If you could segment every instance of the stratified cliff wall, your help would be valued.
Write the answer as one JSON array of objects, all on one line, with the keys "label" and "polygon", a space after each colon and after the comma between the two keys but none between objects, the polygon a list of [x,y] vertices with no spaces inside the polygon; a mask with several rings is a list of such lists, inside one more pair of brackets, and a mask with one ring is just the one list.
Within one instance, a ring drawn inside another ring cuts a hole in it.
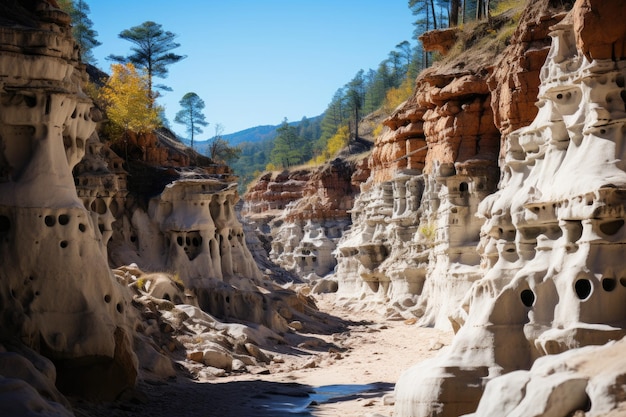
[{"label": "stratified cliff wall", "polygon": [[252,223],[266,242],[266,255],[279,267],[307,280],[313,280],[325,276],[333,271],[336,264],[334,254],[336,243],[350,224],[349,210],[351,209],[361,181],[369,172],[363,161],[359,163],[338,158],[321,167],[266,174],[256,181],[246,196],[242,212],[247,221]]},{"label": "stratified cliff wall", "polygon": [[[137,373],[137,360],[132,348],[133,323],[125,313],[130,306],[130,297],[118,283],[109,269],[97,225],[77,194],[71,171],[84,155],[87,141],[95,128],[91,102],[80,89],[84,68],[79,62],[78,50],[72,37],[69,17],[58,9],[54,1],[31,1],[11,6],[3,3],[0,24],[0,201],[0,326],[3,383],[4,388],[27,397],[34,391],[26,386],[28,382],[47,400],[64,403],[56,394],[55,383],[64,391],[94,398],[114,398],[118,393],[134,384]],[[10,406],[46,410],[55,407],[40,398]],[[3,399],[2,406],[11,404]]]},{"label": "stratified cliff wall", "polygon": [[[125,139],[102,141],[94,130],[104,115],[80,89],[88,77],[71,33],[70,19],[53,0],[0,2],[0,416],[72,415],[65,395],[88,400],[112,400],[135,385],[138,376],[158,379],[176,376],[173,357],[193,374],[207,377],[269,364],[272,355],[259,349],[298,339],[295,328],[313,331],[339,324],[339,320],[321,316],[310,298],[279,286],[262,275],[246,245],[241,222],[235,217],[236,181],[227,165],[215,164],[174,140],[164,129],[145,135],[125,135]],[[235,320],[238,324],[226,324],[218,320]]]},{"label": "stratified cliff wall", "polygon": [[[346,304],[366,304],[380,309],[390,316],[417,317],[423,325],[451,328],[449,316],[454,312],[473,282],[481,277],[480,258],[475,249],[479,241],[481,221],[475,217],[480,202],[495,189],[499,176],[497,165],[500,146],[500,133],[494,122],[488,69],[499,52],[497,42],[483,46],[445,60],[420,74],[416,81],[415,94],[384,122],[385,128],[376,141],[369,163],[372,175],[364,185],[352,211],[353,225],[338,244],[338,264],[335,276],[339,284],[338,294]],[[451,37],[460,36],[457,29],[425,34],[424,41],[428,48],[448,50]],[[481,26],[484,32],[495,32],[509,23],[510,15],[504,14]],[[438,45],[440,39],[445,39],[445,45]]]},{"label": "stratified cliff wall", "polygon": [[[455,416],[475,412],[472,416],[575,415],[609,415],[611,410],[623,410],[624,387],[622,383],[626,369],[617,355],[623,343],[612,343],[625,335],[626,316],[622,300],[626,293],[623,258],[626,173],[624,139],[626,116],[623,24],[615,20],[626,12],[625,3],[579,0],[563,22],[552,26],[550,51],[540,73],[541,82],[537,98],[538,114],[528,126],[508,132],[514,124],[500,123],[505,134],[501,165],[502,176],[497,192],[481,202],[478,212],[484,220],[479,248],[483,260],[484,276],[474,284],[455,320],[460,328],[449,350],[440,357],[404,372],[396,387],[396,414],[400,416],[430,415]],[[495,72],[494,85],[517,78],[502,71]],[[502,110],[503,101],[501,96],[493,102]],[[602,364],[593,362],[603,356]],[[527,17],[536,12],[527,10]]]}]

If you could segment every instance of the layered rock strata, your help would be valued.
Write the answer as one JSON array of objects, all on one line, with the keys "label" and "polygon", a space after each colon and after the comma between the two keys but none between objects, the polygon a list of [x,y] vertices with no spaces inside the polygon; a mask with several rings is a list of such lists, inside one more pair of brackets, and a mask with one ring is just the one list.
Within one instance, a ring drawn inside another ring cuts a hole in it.
[{"label": "layered rock strata", "polygon": [[[54,2],[32,1],[5,10],[0,29],[0,190],[0,290],[2,354],[6,360],[17,341],[51,360],[55,365],[33,353],[25,356],[32,364],[33,373],[39,372],[54,383],[64,391],[94,398],[111,398],[136,382],[137,362],[131,343],[132,323],[125,313],[130,304],[130,297],[116,281],[108,267],[98,226],[77,195],[71,170],[84,155],[88,140],[96,125],[92,116],[92,103],[79,89],[85,69],[79,64],[78,50],[72,38],[69,17],[55,7]],[[54,390],[43,389],[40,383],[34,386],[44,398],[55,400]],[[4,361],[3,372],[12,368]]]},{"label": "layered rock strata", "polygon": [[[583,346],[600,345],[624,337],[626,322],[622,300],[625,290],[623,256],[626,175],[624,161],[623,133],[626,120],[625,65],[618,52],[623,41],[612,39],[611,47],[593,48],[594,36],[588,45],[580,25],[589,20],[579,17],[589,12],[589,19],[602,18],[604,8],[581,0],[568,17],[552,28],[552,46],[541,72],[541,83],[537,104],[539,111],[532,124],[507,134],[499,190],[481,203],[478,211],[484,219],[479,248],[483,261],[484,277],[476,282],[455,319],[461,326],[448,352],[436,359],[407,371],[396,385],[396,414],[400,416],[428,415],[455,416],[476,411],[473,415],[602,415],[623,406],[624,391],[620,382],[625,371],[619,360],[607,368],[593,366],[589,355],[613,355],[620,344],[577,350]],[[588,51],[594,51],[605,59],[588,60]],[[487,389],[479,404],[486,383]]]},{"label": "layered rock strata", "polygon": [[[500,134],[494,122],[488,78],[484,65],[495,58],[496,47],[486,50],[477,58],[474,53],[462,54],[424,72],[417,78],[415,94],[384,122],[385,128],[375,144],[369,163],[372,173],[351,211],[353,226],[340,242],[337,249],[338,264],[335,276],[339,283],[339,296],[348,304],[365,304],[380,308],[390,315],[400,315],[406,318],[418,317],[423,325],[433,325],[443,328],[456,327],[448,318],[454,312],[473,282],[480,277],[480,259],[475,250],[479,240],[481,221],[475,217],[480,202],[495,189],[498,178],[497,160],[499,152]],[[494,31],[507,22],[507,15],[491,22]]]},{"label": "layered rock strata", "polygon": [[325,166],[308,170],[297,170],[292,172],[268,173],[261,177],[246,195],[243,213],[247,220],[256,224],[259,231],[265,231],[267,238],[270,259],[282,268],[308,280],[312,280],[325,276],[333,271],[336,263],[333,253],[336,248],[336,243],[350,224],[350,216],[348,210],[352,207],[355,194],[357,193],[359,180],[362,175],[363,166],[341,159],[336,159]]}]

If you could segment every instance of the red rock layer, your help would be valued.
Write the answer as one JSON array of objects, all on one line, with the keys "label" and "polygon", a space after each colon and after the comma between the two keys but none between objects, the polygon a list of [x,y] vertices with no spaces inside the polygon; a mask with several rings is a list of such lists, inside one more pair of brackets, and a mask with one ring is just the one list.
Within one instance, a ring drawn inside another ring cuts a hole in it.
[{"label": "red rock layer", "polygon": [[443,55],[447,54],[457,40],[457,36],[460,30],[457,26],[453,28],[439,29],[424,33],[418,38],[422,43],[424,50],[429,51],[436,51]]},{"label": "red rock layer", "polygon": [[537,0],[532,8],[525,8],[518,26],[511,39],[510,44],[495,62],[488,82],[492,95],[492,104],[495,124],[500,130],[503,136],[515,130],[530,124],[537,114],[536,102],[539,89],[540,80],[539,75],[550,48],[551,40],[549,33],[551,27],[561,21],[565,14],[557,11],[566,8],[562,1],[548,0]]},{"label": "red rock layer", "polygon": [[498,154],[500,137],[498,129],[494,126],[490,94],[486,81],[486,74],[484,70],[453,73],[447,71],[439,73],[435,67],[424,72],[417,78],[414,96],[383,123],[389,128],[377,140],[370,160],[375,182],[389,181],[396,171],[406,169],[422,170],[426,172],[432,172],[436,165],[477,160],[487,160],[495,162]]},{"label": "red rock layer", "polygon": [[572,15],[576,37],[577,46],[589,60],[596,59],[612,59],[617,60],[626,58],[626,25],[624,21],[626,14],[626,2],[622,0],[585,0],[577,2],[573,10]]},{"label": "red rock layer", "polygon": [[159,167],[177,168],[198,167],[202,170],[204,174],[217,175],[225,175],[232,174],[232,170],[227,165],[214,163],[211,159],[197,153],[181,143],[175,141],[165,133],[158,131],[145,134],[137,134],[133,132],[127,132],[127,143],[122,139],[115,141],[111,147],[117,154],[126,159],[143,163],[148,166]]},{"label": "red rock layer", "polygon": [[317,219],[349,219],[348,210],[352,208],[353,200],[360,188],[360,184],[370,176],[366,161],[350,162],[340,159],[335,160],[321,167],[276,173],[267,173],[258,179],[244,197],[246,215],[259,214],[272,210],[283,210],[288,209],[285,217],[287,221]]}]

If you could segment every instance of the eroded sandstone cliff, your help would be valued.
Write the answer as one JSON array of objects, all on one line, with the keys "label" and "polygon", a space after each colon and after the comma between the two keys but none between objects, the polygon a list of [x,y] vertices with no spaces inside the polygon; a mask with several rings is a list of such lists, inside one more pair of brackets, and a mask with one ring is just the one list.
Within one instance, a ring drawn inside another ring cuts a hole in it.
[{"label": "eroded sandstone cliff", "polygon": [[[0,223],[0,293],[3,370],[3,387],[20,391],[27,397],[30,393],[27,382],[36,388],[44,399],[63,403],[55,393],[54,382],[64,391],[94,398],[111,398],[134,383],[137,373],[137,359],[132,348],[132,323],[124,312],[130,308],[130,297],[114,278],[108,266],[96,224],[78,196],[71,170],[84,155],[87,141],[96,126],[92,116],[92,103],[80,90],[84,69],[79,62],[78,50],[71,36],[69,17],[59,10],[54,2],[30,1],[5,10],[0,29]],[[43,399],[11,407],[51,409]],[[21,366],[28,366],[27,377],[20,378]],[[15,352],[28,352],[20,357]]]},{"label": "eroded sandstone cliff", "polygon": [[280,343],[299,343],[295,328],[311,332],[339,322],[319,314],[311,298],[273,283],[260,272],[245,244],[242,225],[235,216],[236,180],[228,167],[201,156],[177,142],[165,131],[101,140],[95,130],[104,115],[80,89],[87,76],[71,33],[70,18],[51,0],[0,3],[0,245],[0,415],[71,415],[65,395],[88,400],[111,400],[133,388],[138,378],[162,379],[177,376],[173,357],[193,375],[209,377],[266,365],[274,355],[264,349]]},{"label": "eroded sandstone cliff", "polygon": [[281,268],[309,281],[325,276],[333,271],[336,264],[334,253],[338,241],[350,224],[350,212],[361,181],[370,172],[363,160],[357,161],[338,158],[320,167],[266,174],[256,181],[245,197],[245,202],[242,212],[247,221],[251,221],[267,243],[265,250],[270,259]]},{"label": "eroded sandstone cliff", "polygon": [[[473,416],[502,415],[606,415],[612,410],[622,409],[624,368],[618,360],[610,366],[595,366],[588,358],[599,354],[612,359],[622,342],[580,349],[585,346],[605,344],[624,337],[625,316],[621,300],[624,293],[622,250],[623,242],[625,173],[624,169],[623,126],[625,119],[624,67],[621,50],[623,39],[613,37],[598,42],[598,37],[586,35],[581,26],[605,17],[608,26],[615,15],[606,10],[624,9],[622,2],[597,2],[580,0],[562,22],[551,27],[551,48],[541,72],[536,116],[528,126],[509,132],[508,123],[500,124],[505,133],[500,183],[497,192],[481,201],[478,212],[484,220],[479,248],[483,260],[484,276],[474,284],[455,319],[460,328],[449,351],[438,358],[406,372],[396,386],[396,413],[401,416],[428,415],[453,416],[474,412]],[[508,75],[500,79],[507,81],[516,78]]]}]

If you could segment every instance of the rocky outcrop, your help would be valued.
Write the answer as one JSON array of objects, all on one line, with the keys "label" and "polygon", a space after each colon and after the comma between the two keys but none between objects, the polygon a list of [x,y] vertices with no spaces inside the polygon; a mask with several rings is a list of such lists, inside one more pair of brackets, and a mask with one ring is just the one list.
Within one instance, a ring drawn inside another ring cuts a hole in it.
[{"label": "rocky outcrop", "polygon": [[[1,328],[4,388],[17,387],[19,375],[8,373],[12,359],[33,364],[26,382],[39,381],[31,384],[45,400],[57,401],[56,390],[46,388],[44,381],[53,386],[55,382],[65,392],[81,394],[91,398],[114,398],[118,393],[134,384],[137,373],[137,359],[132,348],[132,322],[125,313],[130,305],[130,297],[116,281],[108,267],[98,226],[77,195],[71,170],[84,155],[88,140],[96,125],[92,113],[92,103],[79,88],[85,71],[78,60],[78,50],[71,36],[68,16],[56,8],[54,2],[30,1],[15,7],[3,15],[0,31],[0,209],[0,290]],[[31,407],[38,407],[44,400],[31,402]],[[26,349],[31,349],[27,355],[14,355]]]},{"label": "rocky outcrop", "polygon": [[[475,51],[457,56],[423,72],[418,78],[414,95],[384,121],[385,128],[375,144],[369,163],[372,174],[363,186],[352,211],[352,227],[339,243],[337,252],[338,260],[335,277],[339,282],[339,294],[346,304],[365,304],[382,309],[389,316],[400,315],[406,318],[419,318],[422,324],[450,329],[449,315],[453,313],[472,283],[480,277],[480,259],[475,250],[479,240],[481,221],[475,217],[480,202],[495,189],[498,179],[497,161],[499,152],[500,134],[494,122],[486,63],[494,60],[498,50],[494,45],[477,57]],[[484,24],[494,30],[506,24],[507,15]]]},{"label": "rocky outcrop", "polygon": [[504,137],[515,130],[530,124],[537,114],[536,99],[539,89],[540,80],[539,75],[548,53],[550,46],[549,29],[563,18],[565,12],[554,12],[562,9],[568,4],[558,1],[538,1],[533,7],[525,10],[516,29],[511,38],[511,42],[507,49],[507,53],[501,55],[491,69],[492,74],[488,79],[489,88],[491,92],[495,123]]},{"label": "rocky outcrop", "polygon": [[622,18],[626,12],[626,6],[623,2],[615,1],[604,2],[599,0],[587,0],[577,3],[573,11],[572,16],[575,29],[575,36],[577,48],[589,61],[596,60],[621,60],[626,58],[626,46],[624,42],[626,35],[626,29],[623,24]]},{"label": "rocky outcrop", "polygon": [[[71,415],[65,395],[88,400],[112,400],[135,385],[137,377],[158,379],[176,376],[172,356],[199,375],[210,371],[205,368],[242,372],[249,366],[263,365],[271,356],[260,350],[298,337],[291,325],[312,332],[340,323],[318,313],[311,298],[273,283],[261,274],[246,246],[241,223],[236,219],[234,207],[239,199],[230,169],[187,149],[162,130],[149,135],[125,135],[121,141],[103,142],[94,131],[103,114],[80,89],[87,76],[71,33],[70,20],[53,0],[0,3],[0,251],[0,415]],[[229,325],[219,320],[236,320],[238,324]],[[109,262],[118,268],[113,274]]]},{"label": "rocky outcrop", "polygon": [[277,173],[269,173],[262,176],[245,196],[245,202],[242,213],[246,220],[254,223],[258,231],[265,231],[268,252],[271,260],[282,268],[308,280],[316,279],[332,272],[336,264],[333,254],[336,247],[336,243],[350,223],[350,216],[348,211],[352,206],[361,178],[366,176],[363,165],[337,158],[324,166],[307,170],[302,169]]},{"label": "rocky outcrop", "polygon": [[[479,213],[484,219],[479,247],[484,267],[484,276],[476,282],[455,319],[460,328],[449,351],[435,360],[407,371],[396,385],[396,414],[400,416],[427,415],[455,416],[476,411],[473,416],[502,415],[604,415],[623,406],[624,391],[621,382],[626,371],[619,360],[609,366],[595,366],[589,357],[610,359],[622,342],[601,347],[578,348],[622,339],[626,325],[621,299],[624,293],[622,253],[626,178],[622,132],[626,120],[623,61],[615,58],[587,60],[586,49],[577,50],[576,36],[584,33],[578,26],[587,19],[574,18],[586,2],[581,0],[567,18],[552,28],[552,46],[541,72],[537,115],[530,125],[512,132],[506,136],[500,189],[480,204]],[[589,19],[601,17],[604,12],[591,6]]]},{"label": "rocky outcrop", "polygon": [[460,30],[458,27],[439,29],[423,33],[419,38],[425,51],[436,51],[443,55],[447,54],[457,41],[457,37],[460,31]]}]

